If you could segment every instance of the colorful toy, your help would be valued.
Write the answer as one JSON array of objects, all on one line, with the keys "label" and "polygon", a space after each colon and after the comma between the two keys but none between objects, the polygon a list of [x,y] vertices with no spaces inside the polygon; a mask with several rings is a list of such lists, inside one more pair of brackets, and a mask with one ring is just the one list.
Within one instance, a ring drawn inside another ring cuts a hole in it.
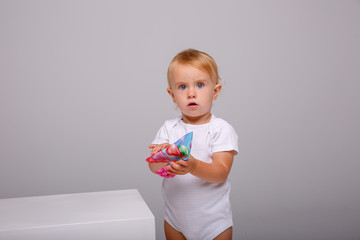
[{"label": "colorful toy", "polygon": [[[191,146],[192,142],[193,134],[194,133],[190,132],[166,148],[158,152],[145,160],[150,163],[169,163],[173,162],[178,163],[181,159],[186,160],[189,158],[191,150]],[[168,178],[174,177],[176,175],[168,174],[167,171],[167,166],[156,171],[157,174],[163,177]]]}]

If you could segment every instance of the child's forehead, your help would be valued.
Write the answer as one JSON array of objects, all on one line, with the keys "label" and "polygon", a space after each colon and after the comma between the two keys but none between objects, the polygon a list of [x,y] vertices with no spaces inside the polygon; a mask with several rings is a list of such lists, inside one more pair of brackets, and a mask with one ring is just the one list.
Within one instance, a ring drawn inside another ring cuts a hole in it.
[{"label": "child's forehead", "polygon": [[210,76],[208,73],[208,72],[201,68],[188,64],[178,64],[172,69],[171,73],[173,78],[180,77],[205,77],[210,78]]}]

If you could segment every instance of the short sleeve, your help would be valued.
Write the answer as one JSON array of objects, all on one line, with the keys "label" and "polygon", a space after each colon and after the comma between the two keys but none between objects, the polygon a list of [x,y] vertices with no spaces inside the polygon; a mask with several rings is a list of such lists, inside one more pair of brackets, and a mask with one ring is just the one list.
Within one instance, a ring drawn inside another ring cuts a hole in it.
[{"label": "short sleeve", "polygon": [[224,151],[235,151],[235,155],[239,154],[238,153],[238,136],[235,130],[231,125],[224,121],[224,123],[220,125],[217,125],[212,132],[212,136],[211,153],[219,152]]},{"label": "short sleeve", "polygon": [[166,127],[166,123],[164,123],[158,131],[155,138],[152,142],[152,144],[160,144],[164,143],[169,142],[169,134]]}]

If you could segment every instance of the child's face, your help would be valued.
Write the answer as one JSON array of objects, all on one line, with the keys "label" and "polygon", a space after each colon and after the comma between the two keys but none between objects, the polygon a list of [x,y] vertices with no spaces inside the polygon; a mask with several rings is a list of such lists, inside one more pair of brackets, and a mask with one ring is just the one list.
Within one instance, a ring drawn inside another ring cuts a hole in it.
[{"label": "child's face", "polygon": [[199,124],[208,123],[206,122],[210,121],[211,115],[212,101],[216,99],[221,89],[221,84],[216,85],[207,72],[196,68],[190,65],[184,65],[180,64],[174,68],[171,73],[171,88],[167,89],[173,100],[175,102],[182,113],[184,122],[188,123]]}]

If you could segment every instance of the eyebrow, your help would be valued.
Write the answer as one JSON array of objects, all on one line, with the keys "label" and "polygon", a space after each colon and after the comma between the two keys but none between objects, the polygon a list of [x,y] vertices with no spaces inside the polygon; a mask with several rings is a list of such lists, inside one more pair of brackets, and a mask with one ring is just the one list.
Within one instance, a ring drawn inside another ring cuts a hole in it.
[{"label": "eyebrow", "polygon": [[185,85],[188,83],[181,81],[177,82],[174,82],[174,85]]},{"label": "eyebrow", "polygon": [[[202,82],[210,82],[213,80],[209,79],[211,80],[207,79],[198,79],[194,81],[195,83]],[[175,85],[176,83],[176,85],[179,84],[186,84],[189,82],[179,81],[177,82],[173,81]]]},{"label": "eyebrow", "polygon": [[195,81],[196,82],[207,82],[212,80],[204,79],[200,79]]}]

